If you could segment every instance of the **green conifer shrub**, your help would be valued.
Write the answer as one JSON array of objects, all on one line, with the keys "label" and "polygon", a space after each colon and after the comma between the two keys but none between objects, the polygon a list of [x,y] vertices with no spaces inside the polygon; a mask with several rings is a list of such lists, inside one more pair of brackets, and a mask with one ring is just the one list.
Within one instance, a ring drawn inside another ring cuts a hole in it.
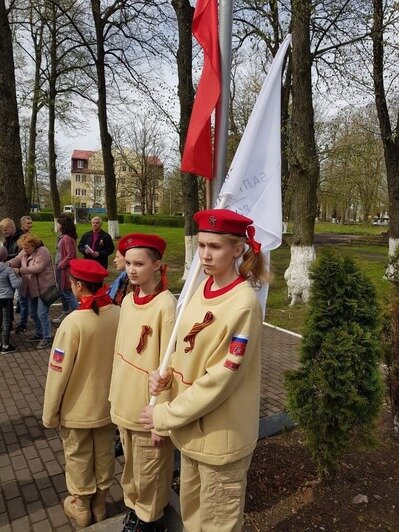
[{"label": "green conifer shrub", "polygon": [[286,373],[287,411],[303,430],[320,478],[332,478],[337,471],[343,454],[354,443],[370,446],[374,441],[374,427],[382,402],[383,393],[382,380],[379,369],[380,347],[379,324],[379,310],[374,287],[358,268],[353,258],[340,255],[330,248],[320,252],[320,257],[311,272],[312,287],[307,318],[301,346],[299,369]]}]

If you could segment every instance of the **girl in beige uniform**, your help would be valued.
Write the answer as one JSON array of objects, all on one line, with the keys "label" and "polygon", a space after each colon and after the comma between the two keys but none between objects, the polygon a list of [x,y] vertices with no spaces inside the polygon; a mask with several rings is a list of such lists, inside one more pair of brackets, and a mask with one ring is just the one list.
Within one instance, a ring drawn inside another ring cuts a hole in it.
[{"label": "girl in beige uniform", "polygon": [[[171,360],[171,367],[163,379],[156,371],[150,378],[150,393],[157,394],[171,385],[171,401],[143,409],[140,420],[146,428],[154,427],[158,430],[170,430],[172,440],[181,452],[181,473],[180,494],[182,518],[186,532],[228,532],[241,530],[245,498],[247,472],[258,435],[261,359],[260,346],[262,313],[254,288],[267,278],[259,244],[254,239],[252,220],[226,209],[200,211],[194,217],[199,226],[198,241],[200,260],[208,278],[201,284],[183,312],[177,336],[176,350]],[[237,269],[237,262],[242,256],[242,262]]]},{"label": "girl in beige uniform", "polygon": [[89,526],[93,515],[96,523],[106,518],[105,501],[107,491],[113,482],[114,468],[114,453],[113,444],[115,428],[111,421],[108,397],[112,368],[115,340],[119,317],[119,307],[115,306],[107,294],[108,287],[102,285],[108,271],[96,261],[80,259],[71,259],[70,264],[71,288],[80,304],[79,308],[65,317],[57,331],[51,351],[44,400],[43,421],[44,427],[55,428],[61,426],[61,434],[65,455],[65,469],[67,489],[71,495],[64,500],[64,510],[66,515],[75,519],[80,526]]},{"label": "girl in beige uniform", "polygon": [[[168,504],[173,470],[173,445],[168,435],[145,429],[139,422],[139,413],[149,401],[148,379],[151,372],[159,366],[162,357],[165,352],[174,324],[176,301],[173,295],[166,289],[165,266],[160,262],[167,243],[158,236],[137,233],[124,236],[117,249],[125,256],[126,270],[130,282],[135,289],[123,299],[115,348],[115,354],[110,393],[111,411],[112,421],[118,425],[125,458],[125,465],[121,480],[125,503],[129,510],[125,517],[123,531],[152,532],[164,529],[160,520],[163,514],[164,507]],[[166,392],[160,401],[167,400],[170,392]]]}]

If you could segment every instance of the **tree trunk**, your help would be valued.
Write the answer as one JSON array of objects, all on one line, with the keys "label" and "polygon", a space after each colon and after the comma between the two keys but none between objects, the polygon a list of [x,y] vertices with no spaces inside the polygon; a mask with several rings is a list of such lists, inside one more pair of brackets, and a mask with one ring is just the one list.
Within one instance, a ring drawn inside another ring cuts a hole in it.
[{"label": "tree trunk", "polygon": [[399,238],[399,114],[395,129],[393,130],[389,114],[384,83],[384,65],[383,4],[383,0],[373,0],[373,27],[372,31],[373,51],[373,77],[376,107],[378,116],[383,147],[387,178],[389,205],[388,211],[389,215],[390,252],[395,250],[396,244]]},{"label": "tree trunk", "polygon": [[308,268],[315,257],[313,244],[315,219],[317,210],[317,199],[316,195],[319,176],[319,166],[316,149],[314,126],[314,116],[312,98],[312,85],[311,74],[312,58],[310,48],[310,24],[311,0],[291,0],[292,14],[292,107],[291,130],[291,156],[290,163],[293,192],[292,212],[294,224],[290,266],[285,273],[285,277],[292,300],[292,304],[301,299],[307,301],[309,294]]},{"label": "tree trunk", "polygon": [[[180,105],[180,120],[179,143],[180,154],[183,153],[184,146],[194,100],[194,91],[192,79],[192,42],[191,29],[194,10],[190,4],[189,0],[172,0],[172,5],[175,11],[178,23],[179,41],[177,56],[178,82],[178,94]],[[197,231],[196,226],[193,220],[193,216],[199,209],[198,184],[196,176],[188,173],[183,173],[182,175],[185,222],[185,236],[186,250],[184,279],[186,276],[196,249],[196,240],[195,236]]]},{"label": "tree trunk", "polygon": [[0,158],[1,162],[0,167],[0,218],[7,217],[17,220],[23,215],[29,213],[29,206],[26,196],[23,177],[22,158],[19,130],[19,123],[16,92],[12,40],[7,11],[4,0],[0,0]]},{"label": "tree trunk", "polygon": [[25,180],[26,193],[29,204],[33,204],[33,197],[36,174],[36,152],[37,130],[37,120],[39,111],[43,105],[40,101],[41,92],[40,85],[41,78],[42,56],[44,21],[41,18],[38,30],[36,30],[37,21],[33,21],[32,6],[31,7],[31,18],[30,23],[34,49],[35,64],[34,83],[33,94],[29,132],[29,138],[28,153],[26,165]]},{"label": "tree trunk", "polygon": [[55,138],[55,111],[57,91],[56,87],[57,79],[57,22],[56,7],[53,3],[51,6],[51,38],[50,61],[49,90],[48,113],[48,146],[50,191],[53,205],[54,219],[55,221],[61,213],[61,206],[59,193],[57,185],[57,176]]},{"label": "tree trunk", "polygon": [[106,203],[108,214],[108,228],[109,232],[113,238],[119,237],[119,227],[117,219],[116,184],[116,179],[114,165],[114,158],[112,152],[112,138],[108,130],[106,81],[105,70],[104,26],[104,23],[101,16],[101,9],[100,0],[91,0],[92,13],[95,26],[97,51],[96,64],[98,95],[97,107],[103,162],[105,183]]}]

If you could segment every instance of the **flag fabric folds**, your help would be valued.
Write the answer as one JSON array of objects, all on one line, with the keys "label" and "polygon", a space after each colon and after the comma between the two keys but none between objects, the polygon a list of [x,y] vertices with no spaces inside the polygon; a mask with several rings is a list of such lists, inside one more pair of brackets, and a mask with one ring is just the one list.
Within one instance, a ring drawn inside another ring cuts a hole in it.
[{"label": "flag fabric folds", "polygon": [[192,32],[204,51],[204,64],[193,107],[183,153],[181,165],[181,171],[195,173],[209,180],[213,177],[211,128],[211,115],[217,104],[220,93],[220,70],[218,28],[218,0],[197,0],[192,27]]},{"label": "flag fabric folds", "polygon": [[[263,245],[261,249],[267,259],[270,251],[280,246],[282,239],[281,159],[281,81],[284,59],[292,37],[288,35],[281,45],[264,82],[232,162],[227,176],[221,190],[215,208],[227,208],[253,219],[256,230],[255,239]],[[184,297],[186,284],[188,286],[199,259],[197,254],[190,269],[189,274],[179,299],[179,304]],[[259,300],[265,309],[267,288],[259,292]]]}]

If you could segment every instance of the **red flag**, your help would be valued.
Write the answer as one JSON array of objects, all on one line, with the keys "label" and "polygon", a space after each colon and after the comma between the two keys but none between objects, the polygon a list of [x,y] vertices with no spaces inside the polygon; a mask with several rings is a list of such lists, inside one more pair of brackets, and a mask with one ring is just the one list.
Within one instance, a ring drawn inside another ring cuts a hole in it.
[{"label": "red flag", "polygon": [[218,11],[217,0],[197,0],[192,27],[192,32],[204,51],[204,65],[194,103],[186,138],[181,167],[182,171],[198,174],[208,179],[212,179],[212,152],[211,129],[211,115],[216,106],[220,93],[220,75],[218,29]]}]

